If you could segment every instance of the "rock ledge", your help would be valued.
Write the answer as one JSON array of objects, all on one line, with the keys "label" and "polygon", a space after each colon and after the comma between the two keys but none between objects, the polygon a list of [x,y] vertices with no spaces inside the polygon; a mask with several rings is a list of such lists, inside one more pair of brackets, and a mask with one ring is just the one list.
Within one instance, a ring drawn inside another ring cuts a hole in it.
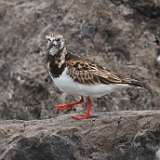
[{"label": "rock ledge", "polygon": [[70,118],[71,114],[67,115],[60,116],[54,119],[24,121],[18,120],[12,120],[0,121],[0,160],[46,160],[84,160],[82,159],[89,160],[115,160],[126,159],[132,160],[136,159],[144,160],[155,159],[159,149],[160,141],[160,111],[132,111],[110,112],[103,113],[99,114],[98,118],[94,119],[90,119],[83,121],[75,121]]}]

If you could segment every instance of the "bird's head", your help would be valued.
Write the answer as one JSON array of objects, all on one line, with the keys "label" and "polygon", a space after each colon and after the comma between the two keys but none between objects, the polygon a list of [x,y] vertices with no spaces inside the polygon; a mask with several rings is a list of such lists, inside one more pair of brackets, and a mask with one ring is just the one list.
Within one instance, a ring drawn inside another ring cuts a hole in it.
[{"label": "bird's head", "polygon": [[48,35],[47,34],[46,38],[48,41],[48,49],[47,47],[48,53],[49,55],[53,56],[62,50],[63,50],[63,49],[65,46],[65,40],[63,36],[64,35],[57,35],[59,34],[55,35],[52,33]]}]

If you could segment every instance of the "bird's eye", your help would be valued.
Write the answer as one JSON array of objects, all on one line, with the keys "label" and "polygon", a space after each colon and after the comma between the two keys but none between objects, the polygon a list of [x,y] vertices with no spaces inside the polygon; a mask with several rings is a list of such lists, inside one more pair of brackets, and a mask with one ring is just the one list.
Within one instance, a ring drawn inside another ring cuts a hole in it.
[{"label": "bird's eye", "polygon": [[55,40],[57,40],[59,43],[60,39],[61,38],[59,38]]},{"label": "bird's eye", "polygon": [[51,42],[51,39],[50,38],[46,39]]}]

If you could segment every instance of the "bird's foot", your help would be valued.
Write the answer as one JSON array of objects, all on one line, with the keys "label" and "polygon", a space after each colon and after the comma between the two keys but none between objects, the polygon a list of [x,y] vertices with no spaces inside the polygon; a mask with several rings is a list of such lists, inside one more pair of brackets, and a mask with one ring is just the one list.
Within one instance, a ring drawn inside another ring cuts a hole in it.
[{"label": "bird's foot", "polygon": [[56,110],[61,110],[62,111],[68,109],[72,109],[74,106],[74,104],[57,104],[59,105],[55,105]]},{"label": "bird's foot", "polygon": [[78,120],[83,120],[88,119],[92,117],[91,114],[87,113],[86,113],[82,115],[78,115],[72,116],[73,119]]},{"label": "bird's foot", "polygon": [[87,106],[87,112],[82,115],[80,115],[72,116],[73,119],[78,120],[83,120],[88,119],[92,117],[92,102],[90,97],[88,97]]},{"label": "bird's foot", "polygon": [[84,101],[83,97],[81,95],[81,99],[77,101],[67,104],[61,104],[55,105],[55,107],[57,110],[61,110],[62,111],[68,109],[73,109],[71,108],[76,107],[74,106],[82,103],[84,102]]}]

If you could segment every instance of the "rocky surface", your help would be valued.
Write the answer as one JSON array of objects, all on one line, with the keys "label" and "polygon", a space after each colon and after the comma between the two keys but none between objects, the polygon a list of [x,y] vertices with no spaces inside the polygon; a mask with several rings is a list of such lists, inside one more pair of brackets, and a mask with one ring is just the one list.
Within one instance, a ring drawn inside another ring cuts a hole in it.
[{"label": "rocky surface", "polygon": [[16,120],[0,121],[0,160],[63,160],[159,160],[160,156],[159,152],[160,148],[160,111],[127,111],[123,112],[109,112],[100,113],[98,118],[94,119],[90,119],[83,121],[75,121],[70,118],[71,115],[65,115],[54,118],[43,120],[34,120],[28,121]]}]

